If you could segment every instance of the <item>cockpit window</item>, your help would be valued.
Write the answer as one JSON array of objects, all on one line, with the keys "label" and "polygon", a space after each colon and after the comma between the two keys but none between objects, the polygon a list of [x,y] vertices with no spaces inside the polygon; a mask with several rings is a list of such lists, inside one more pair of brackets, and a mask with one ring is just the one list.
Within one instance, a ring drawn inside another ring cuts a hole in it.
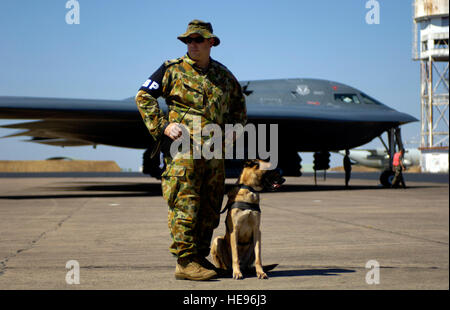
[{"label": "cockpit window", "polygon": [[360,93],[361,96],[364,103],[367,104],[373,104],[380,105],[381,103],[372,98],[367,95],[363,93]]},{"label": "cockpit window", "polygon": [[357,95],[355,94],[334,94],[335,100],[340,101],[346,103],[350,103],[359,104],[361,103]]}]

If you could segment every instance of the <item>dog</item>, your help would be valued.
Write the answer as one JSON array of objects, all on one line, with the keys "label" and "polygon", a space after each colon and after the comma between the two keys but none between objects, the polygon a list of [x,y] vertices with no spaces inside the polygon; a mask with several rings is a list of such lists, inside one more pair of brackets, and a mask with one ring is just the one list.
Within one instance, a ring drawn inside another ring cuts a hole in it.
[{"label": "dog", "polygon": [[226,232],[225,236],[216,237],[213,242],[211,248],[211,254],[214,265],[221,270],[230,271],[232,268],[232,275],[234,279],[243,279],[243,272],[249,271],[254,262],[256,274],[259,279],[268,279],[268,275],[264,272],[271,269],[278,265],[272,265],[264,271],[261,259],[261,240],[260,223],[261,217],[259,192],[265,189],[271,191],[278,189],[286,180],[282,178],[280,169],[265,170],[270,168],[270,164],[262,160],[249,160],[244,163],[244,167],[237,181],[236,186],[229,191],[227,204],[222,212],[228,211],[225,222],[226,224]]}]

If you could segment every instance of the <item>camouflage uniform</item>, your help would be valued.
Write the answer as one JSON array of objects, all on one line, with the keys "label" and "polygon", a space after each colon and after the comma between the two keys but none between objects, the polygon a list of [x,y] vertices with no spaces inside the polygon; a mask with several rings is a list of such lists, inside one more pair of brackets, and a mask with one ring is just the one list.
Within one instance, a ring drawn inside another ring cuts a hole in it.
[{"label": "camouflage uniform", "polygon": [[[186,55],[180,58],[166,62],[143,84],[136,97],[136,102],[142,117],[152,137],[156,140],[161,139],[168,124],[172,122],[181,123],[187,126],[192,134],[192,123],[190,115],[200,116],[202,128],[208,124],[217,124],[223,129],[226,124],[233,124],[240,123],[245,126],[246,118],[246,112],[245,101],[239,84],[231,72],[215,60],[210,59],[210,64],[207,70],[203,71]],[[196,253],[204,257],[208,255],[213,231],[219,224],[220,211],[224,193],[224,184],[225,176],[223,159],[194,159],[192,153],[186,158],[165,154],[166,169],[162,175],[162,186],[163,196],[169,207],[168,225],[173,242],[170,248],[171,253],[179,257],[185,257]],[[162,95],[166,100],[169,110],[168,117],[160,110],[156,98]]]}]

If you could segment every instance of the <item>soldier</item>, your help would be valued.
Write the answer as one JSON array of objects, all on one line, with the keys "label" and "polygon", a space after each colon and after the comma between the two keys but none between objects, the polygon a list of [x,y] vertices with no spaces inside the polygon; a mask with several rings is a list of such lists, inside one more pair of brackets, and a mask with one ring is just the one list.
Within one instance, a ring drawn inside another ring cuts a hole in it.
[{"label": "soldier", "polygon": [[[247,119],[245,101],[241,88],[233,74],[224,66],[210,57],[211,48],[220,44],[220,40],[213,32],[211,24],[198,20],[193,20],[188,24],[187,31],[178,37],[187,47],[187,54],[178,59],[167,61],[143,84],[136,96],[137,106],[150,133],[155,141],[160,141],[165,135],[172,141],[182,137],[183,130],[182,126],[186,126],[190,131],[190,144],[193,145],[192,133],[194,116],[201,119],[201,125],[218,124],[222,130],[226,124],[245,124]],[[169,154],[166,150],[164,157],[166,168],[162,175],[162,186],[163,196],[169,207],[168,224],[172,241],[169,251],[177,257],[175,275],[176,279],[207,280],[217,276],[214,266],[206,258],[209,254],[213,230],[219,225],[220,211],[224,194],[225,175],[223,158],[197,159],[190,152],[187,157],[177,154]],[[169,111],[167,116],[160,110],[157,99],[160,95],[165,98]]]}]

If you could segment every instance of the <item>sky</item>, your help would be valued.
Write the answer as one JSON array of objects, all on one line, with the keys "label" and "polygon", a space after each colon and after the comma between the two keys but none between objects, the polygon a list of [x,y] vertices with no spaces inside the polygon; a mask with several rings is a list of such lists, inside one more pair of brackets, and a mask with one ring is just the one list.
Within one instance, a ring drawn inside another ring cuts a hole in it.
[{"label": "sky", "polygon": [[[67,0],[1,0],[0,5],[0,96],[19,96],[106,99],[118,100],[134,96],[141,85],[165,60],[177,58],[186,54],[186,46],[176,38],[185,31],[190,20],[199,19],[213,23],[214,32],[221,40],[221,44],[212,50],[212,57],[227,66],[239,80],[291,78],[315,78],[336,81],[355,87],[391,107],[420,119],[420,74],[419,63],[412,60],[412,2],[408,0],[379,0],[379,24],[368,24],[365,17],[374,7],[366,7],[367,0],[348,0],[342,1],[326,0],[306,1],[302,0],[188,1],[173,0],[169,1],[134,0],[125,1],[79,0],[80,24],[66,24],[66,14],[71,10],[66,7]],[[95,150],[91,147],[55,147],[26,142],[24,137],[0,139],[0,160],[41,160],[56,156],[87,160],[114,160],[125,170],[139,171],[143,150],[110,147],[99,145]],[[402,126],[402,135],[407,147],[418,147],[420,133],[420,121]],[[332,155],[332,166],[342,165],[342,156]],[[301,154],[304,164],[312,163],[312,154]],[[377,139],[363,147],[382,147],[381,142]],[[0,136],[12,134],[15,130],[0,128]],[[15,123],[15,120],[0,120],[0,125]]]}]

